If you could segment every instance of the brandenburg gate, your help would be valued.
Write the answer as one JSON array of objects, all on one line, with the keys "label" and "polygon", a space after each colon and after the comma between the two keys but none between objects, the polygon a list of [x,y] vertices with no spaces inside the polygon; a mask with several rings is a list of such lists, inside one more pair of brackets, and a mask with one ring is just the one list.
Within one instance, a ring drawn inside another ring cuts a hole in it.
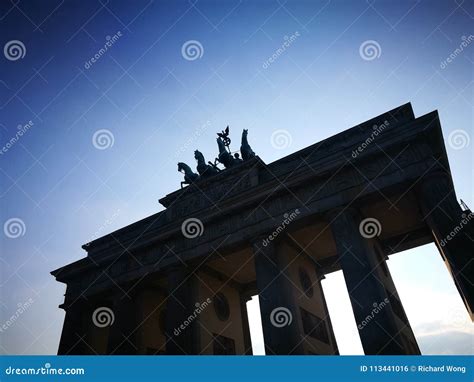
[{"label": "brandenburg gate", "polygon": [[215,162],[205,162],[203,154],[196,150],[197,173],[184,163],[177,164],[185,174],[181,188],[161,199],[164,210],[84,245],[87,256],[52,272],[57,280],[67,285],[64,302],[65,317],[58,354],[253,354],[245,302],[258,294],[266,355],[339,354],[321,283],[327,273],[342,270],[365,354],[421,354],[386,262],[390,255],[431,242],[435,243],[472,320],[474,304],[473,280],[474,228],[471,210],[458,204],[437,111],[415,118],[411,104],[406,104],[269,164],[264,163],[251,149],[244,129],[239,155],[230,151],[229,127],[217,136],[219,155]]}]

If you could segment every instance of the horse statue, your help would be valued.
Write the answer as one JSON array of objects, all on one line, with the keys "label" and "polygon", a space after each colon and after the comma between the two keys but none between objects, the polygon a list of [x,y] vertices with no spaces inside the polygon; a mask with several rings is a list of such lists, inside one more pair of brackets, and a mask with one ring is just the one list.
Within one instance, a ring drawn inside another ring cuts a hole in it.
[{"label": "horse statue", "polygon": [[183,185],[187,184],[191,184],[199,179],[199,175],[193,172],[190,167],[186,164],[182,162],[178,162],[178,171],[180,172],[184,171],[184,181],[181,182],[181,188],[183,188]]},{"label": "horse statue", "polygon": [[217,140],[218,145],[219,149],[219,154],[217,159],[215,160],[221,163],[226,167],[224,168],[229,168],[233,166],[238,161],[238,157],[234,158],[231,154],[227,149],[225,144],[223,140],[219,137]]},{"label": "horse statue", "polygon": [[243,161],[244,160],[250,159],[256,156],[254,152],[251,148],[249,144],[247,139],[248,131],[247,129],[243,129],[240,150],[242,157]]},{"label": "horse statue", "polygon": [[219,169],[215,165],[211,164],[206,164],[203,154],[199,151],[195,149],[194,156],[197,161],[197,170],[202,177],[206,177],[214,175],[218,173]]}]

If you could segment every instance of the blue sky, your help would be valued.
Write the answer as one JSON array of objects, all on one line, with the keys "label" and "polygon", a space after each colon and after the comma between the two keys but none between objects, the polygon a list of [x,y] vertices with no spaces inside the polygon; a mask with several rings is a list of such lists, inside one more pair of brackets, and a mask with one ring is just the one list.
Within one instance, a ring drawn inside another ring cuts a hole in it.
[{"label": "blue sky", "polygon": [[[295,1],[217,2],[126,1],[98,1],[64,2],[51,0],[38,2],[2,2],[0,9],[1,48],[13,40],[22,42],[20,58],[5,52],[0,57],[0,127],[2,148],[19,133],[18,125],[34,124],[0,156],[1,223],[17,217],[24,224],[20,237],[1,236],[1,323],[5,323],[21,304],[31,299],[35,302],[1,336],[0,353],[56,353],[64,313],[56,307],[63,301],[64,285],[55,282],[49,271],[86,256],[80,245],[162,209],[157,199],[177,189],[182,177],[176,170],[178,160],[194,165],[193,151],[197,148],[210,160],[216,156],[215,133],[230,125],[235,144],[242,128],[249,129],[249,140],[259,156],[268,163],[409,101],[418,117],[437,108],[439,112],[458,198],[473,206],[473,84],[473,48],[468,44],[442,69],[442,64],[472,33],[473,4],[450,1]],[[465,351],[469,343],[470,322],[437,251],[432,245],[390,257],[389,266],[423,351],[432,353]],[[336,297],[344,291],[341,274],[333,274],[325,282],[332,317],[348,310],[348,304]],[[335,325],[338,342],[349,354],[360,350],[354,323],[349,319]],[[102,151],[92,143],[95,132],[106,129],[114,144]],[[272,146],[272,133],[279,130],[286,130],[289,143],[279,150]],[[190,39],[200,42],[198,58],[183,56],[182,47]],[[368,40],[375,49],[375,57],[361,54],[360,49]],[[444,304],[452,304],[453,317],[445,317]],[[291,42],[281,55],[275,52],[291,37]],[[86,69],[86,63],[97,54],[99,58]],[[461,134],[461,148],[453,137]],[[276,57],[270,65],[264,65],[275,53]],[[106,53],[98,53],[110,41]]]}]

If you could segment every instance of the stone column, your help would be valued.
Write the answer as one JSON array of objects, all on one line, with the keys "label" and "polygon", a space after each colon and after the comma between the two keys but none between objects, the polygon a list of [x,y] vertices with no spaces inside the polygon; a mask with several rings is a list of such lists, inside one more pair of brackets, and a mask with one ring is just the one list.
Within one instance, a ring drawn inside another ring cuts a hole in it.
[{"label": "stone column", "polygon": [[252,355],[253,353],[250,332],[248,319],[247,302],[252,298],[247,294],[241,291],[240,296],[240,306],[242,325],[243,336],[244,336],[245,355]]},{"label": "stone column", "polygon": [[448,173],[439,172],[431,174],[423,180],[418,190],[418,197],[424,219],[431,230],[438,248],[453,278],[457,288],[472,320],[474,320],[474,264],[473,260],[474,250],[474,215],[469,211],[463,211],[457,201],[451,178]]},{"label": "stone column", "polygon": [[65,302],[64,307],[66,313],[65,317],[60,341],[58,351],[58,355],[76,355],[89,354],[85,340],[87,328],[85,323],[87,312],[89,311],[87,302],[84,299],[80,298],[70,302]]},{"label": "stone column", "polygon": [[117,355],[132,355],[137,354],[138,347],[136,341],[138,328],[140,323],[138,321],[139,314],[135,300],[135,296],[132,292],[127,295],[120,293],[113,297],[113,304],[111,304],[111,309],[113,313],[113,317],[114,321],[109,330],[108,351],[107,349],[108,354]]},{"label": "stone column", "polygon": [[408,354],[413,354],[417,355],[421,354],[416,338],[407,317],[391,275],[390,271],[387,265],[388,256],[386,256],[377,242],[371,247],[375,250],[376,260],[379,264],[376,271],[378,279],[384,284],[384,288],[386,292],[390,307],[395,315],[396,319],[395,320],[400,329],[399,334],[402,338],[402,343]]},{"label": "stone column", "polygon": [[408,345],[402,334],[405,326],[396,316],[388,295],[386,286],[379,275],[382,260],[378,259],[375,253],[373,244],[361,235],[359,230],[360,218],[357,212],[352,209],[340,209],[332,212],[329,216],[331,229],[335,242],[339,260],[348,290],[355,319],[358,326],[359,334],[366,355],[372,355],[383,354],[387,355],[410,354],[415,353],[413,348]]},{"label": "stone column", "polygon": [[285,275],[285,261],[281,253],[277,249],[274,241],[270,241],[263,245],[263,239],[257,240],[253,243],[254,256],[262,324],[263,330],[266,354],[269,355],[281,355],[304,354],[304,350],[302,344],[302,339],[303,335],[300,331],[298,323],[296,318],[300,316],[297,311],[297,307],[293,300],[291,288],[288,278]]},{"label": "stone column", "polygon": [[200,348],[198,330],[197,331],[199,317],[192,320],[187,320],[196,308],[197,296],[195,276],[184,265],[167,270],[167,283],[168,294],[166,302],[166,353],[173,355],[191,355],[199,354]]}]

